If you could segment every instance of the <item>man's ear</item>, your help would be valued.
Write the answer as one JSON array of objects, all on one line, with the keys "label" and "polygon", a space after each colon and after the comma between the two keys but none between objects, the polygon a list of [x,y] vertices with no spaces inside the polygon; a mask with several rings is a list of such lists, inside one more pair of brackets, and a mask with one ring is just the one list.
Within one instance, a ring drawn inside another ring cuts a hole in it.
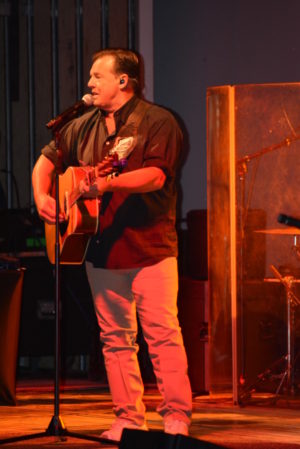
[{"label": "man's ear", "polygon": [[122,74],[121,73],[119,82],[122,89],[126,88],[128,84],[129,79],[127,74]]}]

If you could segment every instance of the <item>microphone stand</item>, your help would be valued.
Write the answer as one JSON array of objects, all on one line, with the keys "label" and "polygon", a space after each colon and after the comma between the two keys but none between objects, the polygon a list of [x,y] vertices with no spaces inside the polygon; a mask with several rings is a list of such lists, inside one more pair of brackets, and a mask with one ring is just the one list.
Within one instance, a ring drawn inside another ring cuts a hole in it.
[{"label": "microphone stand", "polygon": [[54,127],[53,128],[54,138],[57,157],[57,161],[55,173],[55,190],[56,212],[56,219],[55,224],[56,228],[55,237],[55,368],[54,391],[54,414],[52,417],[47,429],[43,432],[7,438],[0,440],[0,445],[20,441],[53,436],[63,439],[70,437],[103,443],[106,445],[111,444],[118,447],[120,442],[99,437],[72,432],[67,430],[60,415],[60,390],[61,362],[61,294],[60,246],[59,219],[60,206],[59,201],[59,177],[62,167],[62,152],[60,148],[60,128],[66,121]]}]

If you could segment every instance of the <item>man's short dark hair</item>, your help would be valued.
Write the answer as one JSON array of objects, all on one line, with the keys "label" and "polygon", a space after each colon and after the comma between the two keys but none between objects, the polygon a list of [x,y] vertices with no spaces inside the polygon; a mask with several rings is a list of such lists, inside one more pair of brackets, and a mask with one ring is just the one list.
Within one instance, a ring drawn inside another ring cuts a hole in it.
[{"label": "man's short dark hair", "polygon": [[94,54],[92,59],[94,63],[98,59],[104,56],[110,56],[114,57],[115,63],[115,73],[118,74],[124,73],[128,75],[131,84],[136,94],[140,94],[140,65],[139,56],[134,52],[130,50],[122,49],[118,48],[116,49],[106,49],[98,51]]}]

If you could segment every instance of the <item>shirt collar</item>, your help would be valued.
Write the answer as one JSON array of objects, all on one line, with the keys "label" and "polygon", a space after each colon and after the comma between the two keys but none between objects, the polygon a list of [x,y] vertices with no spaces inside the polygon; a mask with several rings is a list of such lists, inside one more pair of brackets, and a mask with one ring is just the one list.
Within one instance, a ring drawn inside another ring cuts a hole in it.
[{"label": "shirt collar", "polygon": [[[130,114],[135,108],[135,107],[139,100],[139,98],[135,95],[129,99],[123,106],[116,111],[114,112],[114,116],[116,124],[116,129],[118,129],[125,123],[126,123],[127,119]],[[106,115],[105,111],[101,110],[101,115],[104,116]]]}]

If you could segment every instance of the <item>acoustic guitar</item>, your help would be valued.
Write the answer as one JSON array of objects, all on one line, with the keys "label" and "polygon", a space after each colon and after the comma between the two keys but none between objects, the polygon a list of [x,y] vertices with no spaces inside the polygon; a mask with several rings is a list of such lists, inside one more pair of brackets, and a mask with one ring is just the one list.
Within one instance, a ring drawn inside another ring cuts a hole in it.
[{"label": "acoustic guitar", "polygon": [[[59,208],[64,214],[66,219],[59,224],[59,250],[61,264],[82,264],[85,258],[86,253],[91,236],[97,233],[99,210],[101,202],[101,197],[91,198],[85,197],[81,185],[81,180],[92,184],[98,177],[110,175],[118,175],[119,167],[117,154],[107,158],[95,167],[86,166],[84,167],[70,167],[61,175],[59,175]],[[49,260],[53,265],[55,262],[56,225],[45,223],[46,249]],[[55,199],[55,185],[51,195]]]}]

